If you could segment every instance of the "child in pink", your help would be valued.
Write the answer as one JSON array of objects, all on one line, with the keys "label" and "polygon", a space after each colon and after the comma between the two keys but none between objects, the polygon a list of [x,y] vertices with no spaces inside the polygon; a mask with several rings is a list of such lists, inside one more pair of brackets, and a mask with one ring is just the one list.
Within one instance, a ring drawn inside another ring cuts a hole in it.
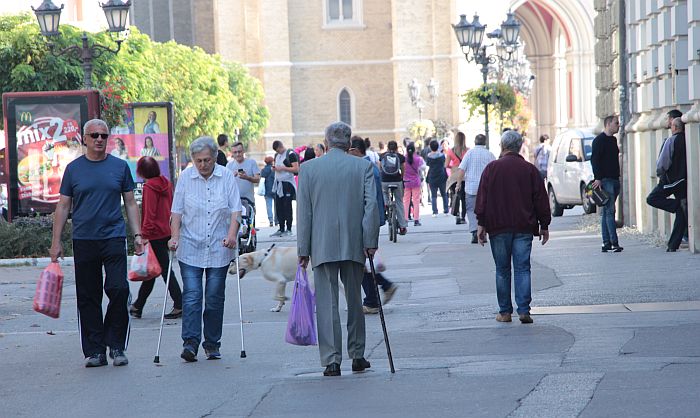
[{"label": "child in pink", "polygon": [[408,219],[410,203],[414,204],[412,210],[414,222],[414,226],[421,226],[419,221],[420,215],[421,180],[420,171],[424,164],[424,160],[420,156],[415,154],[415,144],[409,143],[406,148],[406,153],[405,172],[403,177],[404,183],[404,190],[403,201],[406,219]]}]

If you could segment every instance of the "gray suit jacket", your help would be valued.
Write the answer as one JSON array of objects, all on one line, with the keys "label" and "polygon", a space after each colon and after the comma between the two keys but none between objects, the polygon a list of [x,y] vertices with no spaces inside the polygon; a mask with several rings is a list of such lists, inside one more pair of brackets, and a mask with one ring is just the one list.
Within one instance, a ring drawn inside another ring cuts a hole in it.
[{"label": "gray suit jacket", "polygon": [[347,154],[341,150],[333,148],[321,158],[316,158],[303,163],[300,168],[297,198],[297,243],[299,256],[310,256],[313,267],[329,262],[346,261],[365,262],[364,248],[378,248],[379,220],[376,193],[376,188],[372,165],[369,161]]}]

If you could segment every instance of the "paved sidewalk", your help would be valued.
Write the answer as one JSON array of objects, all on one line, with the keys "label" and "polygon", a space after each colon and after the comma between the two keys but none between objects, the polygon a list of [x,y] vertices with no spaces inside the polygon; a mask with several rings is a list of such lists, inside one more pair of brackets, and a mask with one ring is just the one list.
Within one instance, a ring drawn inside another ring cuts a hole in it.
[{"label": "paved sidewalk", "polygon": [[[630,234],[621,235],[624,253],[601,254],[598,234],[579,230],[579,215],[554,218],[551,242],[542,248],[536,241],[533,250],[533,325],[497,323],[493,260],[488,246],[470,245],[465,225],[455,226],[453,218],[427,216],[396,244],[388,242],[384,229],[381,244],[388,277],[400,286],[393,301],[385,307],[386,317],[397,373],[390,375],[378,315],[367,316],[367,357],[373,365],[368,372],[352,374],[349,360],[342,362],[343,377],[322,378],[317,347],[296,347],[283,342],[289,304],[279,313],[272,313],[274,286],[252,271],[242,282],[246,359],[240,359],[240,335],[235,281],[228,280],[222,360],[184,364],[180,358],[180,320],[166,321],[159,365],[153,364],[164,285],[157,284],[140,320],[133,320],[127,367],[84,369],[79,341],[72,267],[67,267],[61,318],[54,320],[32,312],[31,302],[40,267],[0,267],[0,416],[105,417],[132,415],[148,417],[342,417],[370,416],[393,417],[690,417],[700,410],[700,287],[700,257],[687,252],[667,253]],[[260,249],[273,243],[294,246],[294,239],[267,239],[273,229],[263,228]]]}]

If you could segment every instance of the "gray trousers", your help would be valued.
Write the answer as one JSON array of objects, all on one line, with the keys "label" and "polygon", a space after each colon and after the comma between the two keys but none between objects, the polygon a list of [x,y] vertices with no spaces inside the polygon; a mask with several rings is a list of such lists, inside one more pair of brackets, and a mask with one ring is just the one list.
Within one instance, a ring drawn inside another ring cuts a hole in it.
[{"label": "gray trousers", "polygon": [[338,279],[339,275],[344,286],[348,310],[347,314],[348,354],[351,359],[363,358],[365,351],[365,320],[362,305],[362,285],[364,268],[362,264],[351,261],[322,263],[313,269],[314,274],[318,339],[321,365],[325,367],[332,363],[342,363],[342,332],[338,306],[339,298],[339,290]]},{"label": "gray trousers", "polygon": [[[384,198],[385,206],[389,201],[389,194],[388,185],[395,185],[399,186],[395,191],[395,196],[397,212],[398,222],[400,228],[407,228],[407,221],[405,215],[405,210],[403,202],[404,189],[403,182],[382,182],[382,190]],[[380,210],[384,210],[381,207]],[[419,211],[419,208],[415,209]]]},{"label": "gray trousers", "polygon": [[472,232],[476,232],[478,227],[476,216],[474,211],[475,209],[476,195],[466,194],[466,207],[469,231]]}]

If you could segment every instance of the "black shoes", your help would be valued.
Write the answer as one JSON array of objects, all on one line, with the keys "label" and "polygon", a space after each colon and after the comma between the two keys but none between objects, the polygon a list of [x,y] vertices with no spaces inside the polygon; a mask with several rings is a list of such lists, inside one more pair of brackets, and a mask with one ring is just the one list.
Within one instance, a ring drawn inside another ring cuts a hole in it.
[{"label": "black shoes", "polygon": [[136,308],[133,304],[129,306],[129,311],[130,315],[134,318],[140,319],[142,316],[142,309]]},{"label": "black shoes", "polygon": [[128,360],[123,350],[119,349],[110,349],[109,353],[109,357],[114,360],[113,361],[113,365],[116,366],[123,366],[128,364]]},{"label": "black shoes", "polygon": [[183,309],[173,308],[170,313],[164,315],[164,318],[167,319],[176,319],[182,317]]},{"label": "black shoes", "polygon": [[99,353],[101,354],[94,354],[89,357],[87,357],[85,363],[85,367],[89,368],[96,367],[106,366],[108,363],[105,354]]},{"label": "black shoes", "polygon": [[678,249],[668,248],[667,248],[666,252],[676,252],[677,250]]},{"label": "black shoes", "polygon": [[471,243],[474,244],[478,244],[478,239],[477,234],[476,232],[472,232],[472,238]]},{"label": "black shoes", "polygon": [[464,224],[466,223],[465,219],[459,218],[456,219],[456,224],[459,225]]},{"label": "black shoes", "polygon": [[221,355],[218,349],[206,349],[205,347],[205,354],[207,358],[207,360],[217,360],[221,359]]},{"label": "black shoes", "polygon": [[360,372],[371,367],[370,362],[369,362],[364,358],[361,358],[357,359],[353,359],[352,364],[352,371],[355,372]]},{"label": "black shoes", "polygon": [[[324,376],[340,376],[341,374],[340,365],[337,363],[330,363],[326,368],[323,373]],[[354,365],[354,360],[353,363]]]},{"label": "black shoes", "polygon": [[194,340],[186,340],[184,346],[184,347],[180,357],[187,362],[197,362],[197,353],[196,348],[198,344],[196,345],[193,344]]},{"label": "black shoes", "polygon": [[615,244],[606,243],[601,247],[601,252],[606,252],[610,251],[615,252],[619,252],[623,251],[624,248],[619,246],[616,242]]},{"label": "black shoes", "polygon": [[419,220],[415,220],[414,222],[414,226],[420,226],[422,225]]}]

